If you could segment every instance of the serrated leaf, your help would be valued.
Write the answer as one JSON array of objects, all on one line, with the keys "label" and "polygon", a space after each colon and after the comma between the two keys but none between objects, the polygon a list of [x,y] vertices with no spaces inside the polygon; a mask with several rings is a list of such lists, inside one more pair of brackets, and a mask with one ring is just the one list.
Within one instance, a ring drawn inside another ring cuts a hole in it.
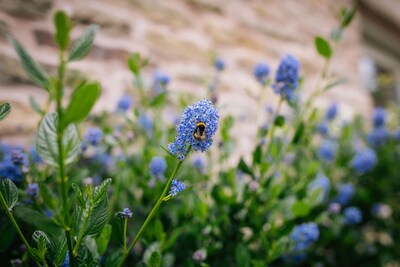
[{"label": "serrated leaf", "polygon": [[99,254],[104,254],[107,249],[108,243],[109,243],[112,231],[112,227],[110,224],[106,224],[100,234],[96,239],[96,241],[98,249]]},{"label": "serrated leaf", "polygon": [[87,55],[92,47],[95,36],[96,33],[99,27],[96,25],[90,25],[82,34],[73,44],[70,53],[69,57],[69,61],[75,61],[80,59]]},{"label": "serrated leaf", "polygon": [[53,262],[55,266],[59,266],[62,265],[65,260],[68,248],[67,243],[65,238],[63,239],[57,243],[56,242],[56,247],[54,255],[54,260]]},{"label": "serrated leaf", "polygon": [[48,235],[45,232],[38,230],[33,233],[32,238],[35,242],[37,246],[38,250],[42,256],[44,258],[48,249],[48,247],[54,247],[54,244],[51,244],[52,242]]},{"label": "serrated leaf", "polygon": [[279,115],[275,118],[274,123],[275,125],[279,127],[283,127],[285,123],[285,119],[284,116],[280,115]]},{"label": "serrated leaf", "polygon": [[60,49],[61,50],[65,50],[68,46],[70,41],[70,37],[71,23],[68,17],[65,12],[61,11],[57,11],[53,18],[54,26],[55,24],[56,32],[54,37],[56,43]]},{"label": "serrated leaf", "polygon": [[7,178],[5,179],[3,179],[0,183],[0,191],[4,199],[8,209],[10,210],[14,208],[18,201],[18,190],[14,183],[9,179]]},{"label": "serrated leaf", "polygon": [[83,224],[84,218],[84,210],[83,208],[79,206],[75,206],[74,210],[72,214],[72,232],[74,235],[78,235]]},{"label": "serrated leaf", "polygon": [[123,254],[123,250],[121,248],[117,248],[113,250],[108,257],[106,257],[105,267],[114,267],[118,266]]},{"label": "serrated leaf", "polygon": [[319,54],[328,59],[331,57],[332,53],[332,51],[330,45],[327,40],[319,36],[318,36],[316,37],[315,38],[315,46]]},{"label": "serrated leaf", "polygon": [[114,216],[114,219],[112,223],[112,231],[113,237],[115,240],[116,238],[118,242],[122,244],[124,235],[124,230],[123,232],[124,224],[124,220],[122,217],[122,213],[120,212],[116,212]]},{"label": "serrated leaf", "polygon": [[149,261],[149,267],[159,267],[161,264],[161,254],[157,251],[153,251],[151,255]]},{"label": "serrated leaf", "polygon": [[[38,153],[45,162],[53,166],[58,166],[59,156],[57,141],[57,129],[58,117],[56,113],[47,113],[42,120],[39,127],[36,139],[36,148]],[[63,137],[64,152],[66,157],[65,160],[65,164],[69,164],[75,161],[79,154],[80,150],[80,142],[77,129],[74,124],[71,124],[65,129]]]},{"label": "serrated leaf", "polygon": [[111,185],[113,179],[109,178],[105,180],[104,180],[101,185],[94,188],[93,201],[93,202],[95,205],[99,203],[105,199],[107,195],[107,191]]},{"label": "serrated leaf", "polygon": [[304,217],[308,215],[311,209],[309,205],[306,203],[302,201],[296,201],[292,206],[292,210],[293,214],[297,217]]},{"label": "serrated leaf", "polygon": [[82,192],[80,188],[77,184],[73,183],[72,182],[71,186],[75,192],[77,197],[77,201],[79,206],[84,209],[86,208],[86,203]]},{"label": "serrated leaf", "polygon": [[96,235],[101,232],[107,221],[107,198],[105,198],[97,205],[95,205],[90,215],[88,222],[88,224],[85,231],[85,236],[90,235]]},{"label": "serrated leaf", "polygon": [[16,39],[10,36],[9,40],[18,54],[20,62],[23,68],[28,75],[33,81],[36,84],[44,89],[48,90],[48,87],[50,84],[48,77],[48,76],[41,66],[39,65],[25,49]]},{"label": "serrated leaf", "polygon": [[29,101],[31,106],[33,110],[37,112],[39,114],[43,115],[44,113],[44,112],[41,108],[40,106],[34,98],[33,96],[29,96]]},{"label": "serrated leaf", "polygon": [[101,92],[100,85],[97,83],[87,83],[89,84],[84,84],[75,89],[71,97],[70,103],[66,109],[64,116],[63,115],[62,128],[66,127],[72,122],[79,122],[86,118],[89,113],[99,97]]},{"label": "serrated leaf", "polygon": [[6,118],[10,113],[11,111],[11,104],[9,103],[4,103],[0,105],[0,120],[2,120]]},{"label": "serrated leaf", "polygon": [[52,235],[53,236],[60,236],[62,233],[62,229],[53,221],[37,211],[25,206],[17,206],[14,210],[14,215],[21,220],[29,224],[36,226],[36,228]]}]

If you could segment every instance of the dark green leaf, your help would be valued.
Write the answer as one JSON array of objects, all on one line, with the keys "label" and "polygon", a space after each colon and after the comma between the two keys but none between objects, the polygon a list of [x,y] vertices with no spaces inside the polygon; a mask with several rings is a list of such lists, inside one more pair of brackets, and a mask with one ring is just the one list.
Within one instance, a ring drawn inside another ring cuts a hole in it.
[{"label": "dark green leaf", "polygon": [[122,216],[121,212],[116,212],[118,213],[115,213],[113,222],[112,223],[112,231],[113,237],[115,240],[116,238],[118,242],[122,244],[124,235],[123,229],[124,227],[124,220],[122,217]]},{"label": "dark green leaf", "polygon": [[34,225],[39,230],[41,230],[52,235],[53,236],[60,236],[62,233],[62,229],[55,222],[48,218],[44,215],[30,208],[23,206],[16,206],[14,212],[15,216],[21,220],[26,222],[26,223]]},{"label": "dark green leaf", "polygon": [[114,267],[118,266],[118,265],[121,260],[123,254],[123,250],[121,248],[117,248],[113,250],[108,257],[106,257],[105,267]]},{"label": "dark green leaf", "polygon": [[80,188],[77,184],[73,183],[72,182],[71,186],[75,192],[77,197],[77,201],[79,206],[84,209],[86,208],[86,203],[82,192]]},{"label": "dark green leaf", "polygon": [[56,244],[56,248],[54,254],[54,260],[53,262],[55,266],[60,266],[65,260],[66,255],[68,248],[67,243],[65,238],[63,239],[57,243]]},{"label": "dark green leaf", "polygon": [[94,206],[93,210],[90,215],[89,218],[87,227],[85,231],[85,236],[90,235],[96,235],[101,232],[107,221],[107,198],[104,198],[100,203]]},{"label": "dark green leaf", "polygon": [[246,267],[250,266],[250,261],[251,259],[250,254],[248,250],[245,245],[241,244],[238,244],[236,247],[235,252],[236,264],[237,266]]},{"label": "dark green leaf", "polygon": [[10,210],[14,208],[18,201],[18,192],[17,188],[13,182],[10,179],[6,178],[7,179],[3,179],[0,183],[0,191],[4,199],[8,209]]},{"label": "dark green leaf", "polygon": [[328,59],[330,58],[332,54],[332,49],[331,51],[330,45],[327,40],[319,36],[318,36],[316,37],[315,38],[315,45],[317,50],[319,54]]},{"label": "dark green leaf", "polygon": [[292,206],[292,210],[293,214],[297,217],[304,217],[308,215],[310,211],[310,206],[306,203],[302,201],[296,201]]},{"label": "dark green leaf", "polygon": [[149,263],[149,267],[159,267],[161,264],[161,255],[158,251],[154,251],[154,253],[153,251],[150,257]]},{"label": "dark green leaf", "polygon": [[42,231],[38,230],[33,233],[32,238],[35,242],[37,246],[39,252],[42,256],[44,259],[49,247],[54,250],[55,249],[54,244],[46,233]]},{"label": "dark green leaf", "polygon": [[10,247],[10,246],[15,240],[16,233],[15,229],[10,220],[5,220],[1,222],[0,227],[1,236],[0,241],[0,253],[7,251]]},{"label": "dark green leaf", "polygon": [[36,84],[44,89],[48,90],[48,87],[50,84],[48,77],[48,76],[40,65],[35,61],[18,41],[12,37],[8,37],[11,43],[14,47],[19,57],[22,66],[25,71],[28,75]]},{"label": "dark green leaf", "polygon": [[254,176],[252,171],[243,159],[244,158],[241,158],[239,163],[238,165],[238,169],[240,170],[244,173],[248,174],[252,176]]},{"label": "dark green leaf", "polygon": [[0,105],[0,120],[2,120],[6,118],[10,113],[11,111],[11,104],[9,103],[4,103]]},{"label": "dark green leaf", "polygon": [[95,205],[103,201],[107,196],[107,191],[111,185],[113,179],[109,178],[105,180],[104,180],[101,185],[94,188],[93,201],[93,202]]},{"label": "dark green leaf", "polygon": [[56,210],[58,206],[58,201],[56,196],[55,195],[49,188],[46,184],[47,183],[41,183],[39,184],[40,192],[40,196],[42,197],[44,204],[48,207],[53,210]]},{"label": "dark green leaf", "polygon": [[[57,141],[57,129],[58,117],[56,113],[47,113],[43,119],[40,123],[36,139],[36,148],[38,153],[42,158],[45,162],[53,166],[58,166],[59,157]],[[66,156],[65,163],[68,164],[72,163],[78,157],[80,150],[80,142],[77,130],[75,124],[70,124],[64,132],[63,138],[64,152]]]},{"label": "dark green leaf", "polygon": [[350,24],[354,17],[356,13],[356,8],[349,9],[345,8],[344,7],[341,11],[341,27],[344,28],[348,26]]},{"label": "dark green leaf", "polygon": [[58,46],[61,50],[65,50],[68,46],[70,41],[70,37],[71,23],[68,17],[65,12],[61,11],[57,11],[53,18],[54,23],[56,30],[55,37],[55,41]]},{"label": "dark green leaf", "polygon": [[89,113],[99,97],[101,92],[100,85],[97,83],[91,83],[87,84],[84,84],[75,89],[73,93],[69,104],[65,112],[62,123],[62,128],[66,127],[72,122],[77,122],[81,121],[86,118]]},{"label": "dark green leaf", "polygon": [[257,165],[261,163],[262,157],[262,148],[261,144],[259,145],[258,145],[253,153],[253,165]]},{"label": "dark green leaf", "polygon": [[100,234],[96,239],[97,247],[98,247],[98,251],[100,254],[104,254],[107,248],[108,244],[109,243],[112,231],[112,227],[110,224],[106,224]]},{"label": "dark green leaf", "polygon": [[92,47],[95,36],[96,33],[98,29],[98,25],[90,25],[82,34],[73,44],[70,53],[69,57],[69,61],[75,61],[80,59],[87,55]]},{"label": "dark green leaf", "polygon": [[275,119],[274,124],[279,127],[283,127],[285,123],[285,119],[284,116],[280,115],[278,115]]},{"label": "dark green leaf", "polygon": [[302,121],[297,128],[294,136],[292,140],[293,145],[294,144],[297,144],[301,139],[303,135],[304,131],[304,124]]},{"label": "dark green leaf", "polygon": [[81,207],[77,205],[76,205],[72,214],[72,231],[73,235],[78,235],[83,225],[84,219],[84,209]]},{"label": "dark green leaf", "polygon": [[30,96],[29,99],[30,104],[33,110],[37,112],[39,114],[43,115],[44,113],[44,112],[41,108],[40,106],[34,98],[33,96]]}]

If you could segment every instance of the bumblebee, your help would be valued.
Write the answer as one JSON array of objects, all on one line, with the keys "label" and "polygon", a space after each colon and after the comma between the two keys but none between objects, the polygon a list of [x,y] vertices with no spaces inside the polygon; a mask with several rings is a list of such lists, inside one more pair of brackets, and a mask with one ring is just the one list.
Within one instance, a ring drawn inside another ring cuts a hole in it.
[{"label": "bumblebee", "polygon": [[193,137],[198,141],[205,141],[206,139],[206,127],[205,123],[201,122],[198,122],[196,126],[196,128],[193,134]]}]

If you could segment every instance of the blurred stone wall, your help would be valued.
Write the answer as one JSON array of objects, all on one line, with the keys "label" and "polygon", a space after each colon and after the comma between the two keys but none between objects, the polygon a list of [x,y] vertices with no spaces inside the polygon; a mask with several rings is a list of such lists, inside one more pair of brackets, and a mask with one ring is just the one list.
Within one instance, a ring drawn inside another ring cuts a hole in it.
[{"label": "blurred stone wall", "polygon": [[[69,65],[91,79],[101,80],[103,92],[95,110],[113,109],[116,102],[132,79],[126,65],[126,60],[130,53],[138,51],[151,59],[151,66],[145,74],[151,79],[153,68],[157,68],[173,77],[170,87],[171,97],[182,91],[191,91],[199,98],[206,94],[207,86],[213,75],[213,69],[210,65],[210,51],[216,51],[228,66],[221,76],[219,91],[219,104],[222,114],[232,113],[238,118],[241,134],[250,137],[242,140],[243,147],[251,144],[255,131],[254,122],[257,112],[255,99],[249,96],[248,92],[258,96],[261,90],[252,77],[252,69],[257,62],[267,61],[274,72],[281,56],[290,53],[298,57],[302,65],[301,73],[306,76],[305,83],[306,94],[312,91],[324,62],[316,53],[314,47],[314,35],[328,36],[338,23],[337,14],[342,6],[352,6],[352,0],[304,0],[300,1],[282,0],[170,0],[166,1],[146,0],[0,0],[0,102],[10,101],[14,108],[9,118],[1,123],[0,139],[15,142],[22,136],[30,136],[37,124],[37,117],[29,106],[29,96],[33,96],[42,104],[46,102],[45,92],[31,83],[20,67],[15,53],[6,40],[6,33],[14,35],[48,71],[54,71],[57,61],[57,51],[52,40],[53,27],[52,16],[55,10],[62,9],[77,23],[72,35],[74,40],[88,24],[96,23],[102,28],[96,37],[94,49],[85,60]],[[334,89],[318,100],[317,105],[326,106],[333,101],[338,102],[346,114],[370,112],[371,100],[366,90],[362,88],[358,72],[358,63],[362,53],[360,30],[360,19],[357,17],[345,35],[343,41],[335,52],[332,68],[338,75],[346,77],[349,82]],[[264,95],[263,103],[275,103],[277,98],[269,89]]]}]

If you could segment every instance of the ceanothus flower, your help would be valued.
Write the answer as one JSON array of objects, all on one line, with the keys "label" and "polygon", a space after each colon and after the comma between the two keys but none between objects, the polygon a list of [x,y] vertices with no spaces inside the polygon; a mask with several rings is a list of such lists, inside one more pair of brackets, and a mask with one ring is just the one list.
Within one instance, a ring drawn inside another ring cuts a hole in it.
[{"label": "ceanothus flower", "polygon": [[214,62],[214,66],[217,71],[223,71],[225,68],[225,62],[220,58],[216,58]]},{"label": "ceanothus flower", "polygon": [[306,249],[316,241],[318,240],[319,236],[319,229],[317,224],[312,222],[308,222],[310,223],[305,223],[295,226],[291,234],[291,238],[294,242],[294,250],[297,251],[301,251]]},{"label": "ceanothus flower", "polygon": [[176,196],[176,195],[184,190],[185,190],[186,186],[183,182],[178,180],[179,179],[174,178],[172,181],[171,186],[169,193],[172,196]]},{"label": "ceanothus flower", "polygon": [[31,197],[37,197],[39,193],[39,187],[37,183],[30,183],[32,184],[28,184],[28,188],[26,190],[26,194]]},{"label": "ceanothus flower", "polygon": [[91,127],[89,128],[88,128],[85,135],[84,136],[85,141],[93,146],[95,146],[99,145],[102,139],[103,135],[102,131],[99,128],[95,127]]},{"label": "ceanothus flower", "polygon": [[23,174],[19,166],[16,165],[9,160],[5,160],[1,162],[0,163],[0,177],[3,178],[8,178],[14,182],[20,182],[23,178]]},{"label": "ceanothus flower", "polygon": [[33,163],[40,164],[44,163],[43,159],[41,158],[36,149],[34,146],[32,146],[29,151],[30,157]]},{"label": "ceanothus flower", "polygon": [[335,201],[342,205],[347,205],[351,200],[354,194],[354,192],[355,190],[353,185],[349,183],[345,184],[342,184],[339,189],[338,195]]},{"label": "ceanothus flower", "polygon": [[294,90],[298,88],[299,74],[300,64],[298,60],[294,56],[290,55],[286,55],[286,56],[282,58],[279,66],[275,76],[275,83],[273,84],[273,88],[275,92],[290,101],[293,101],[295,98]]},{"label": "ceanothus flower", "polygon": [[196,157],[192,162],[193,167],[197,169],[198,171],[203,172],[204,168],[204,160],[202,158],[198,157]]},{"label": "ceanothus flower", "polygon": [[253,74],[259,83],[263,85],[265,84],[268,78],[270,71],[269,67],[267,64],[263,63],[258,63],[255,67],[253,71]]},{"label": "ceanothus flower", "polygon": [[151,117],[146,113],[141,113],[138,119],[138,121],[140,126],[145,130],[146,134],[149,138],[153,135],[153,121]]},{"label": "ceanothus flower", "polygon": [[29,164],[29,162],[26,154],[24,153],[19,149],[16,149],[12,150],[9,156],[11,162],[14,164],[18,166],[25,166]]},{"label": "ceanothus flower", "polygon": [[385,125],[386,119],[386,110],[383,108],[377,108],[374,110],[373,117],[373,123],[374,127],[381,127]]},{"label": "ceanothus flower", "polygon": [[155,158],[154,156],[149,164],[149,167],[151,175],[155,176],[160,179],[164,177],[164,174],[167,166],[166,163],[165,159],[161,157],[155,156]]},{"label": "ceanothus flower", "polygon": [[328,134],[329,133],[329,129],[327,123],[323,122],[319,123],[316,127],[317,132],[324,136]]},{"label": "ceanothus flower", "polygon": [[328,140],[324,140],[320,146],[319,151],[318,149],[318,154],[321,159],[328,162],[332,162],[334,160],[337,148],[337,143],[333,142],[335,141]]},{"label": "ceanothus flower", "polygon": [[122,218],[129,218],[127,217],[131,218],[133,215],[133,214],[129,208],[124,208],[122,212],[121,213]]},{"label": "ceanothus flower", "polygon": [[350,163],[351,167],[359,173],[364,174],[370,171],[374,168],[377,163],[377,158],[376,154],[374,150],[370,148],[364,148],[364,149],[357,151]]},{"label": "ceanothus flower", "polygon": [[[181,122],[177,127],[177,135],[174,142],[169,144],[168,149],[171,154],[177,156],[180,160],[184,160],[188,152],[189,147],[191,147],[196,151],[204,152],[209,149],[213,142],[212,138],[215,134],[218,128],[219,115],[213,104],[208,100],[204,99],[186,108],[182,116]],[[200,132],[202,138],[195,138],[195,134],[199,129],[199,125],[203,127],[205,130]]]},{"label": "ceanothus flower", "polygon": [[157,72],[154,72],[153,85],[153,90],[156,94],[160,94],[162,92],[166,90],[166,88],[170,82],[171,79],[169,75],[166,74],[159,71],[155,71]]},{"label": "ceanothus flower", "polygon": [[386,128],[383,126],[379,127],[376,127],[371,130],[367,137],[368,139],[368,143],[372,146],[379,146],[384,144],[388,136],[388,132]]},{"label": "ceanothus flower", "polygon": [[334,119],[337,115],[338,111],[337,104],[335,103],[331,105],[327,110],[325,116],[326,120],[330,121]]},{"label": "ceanothus flower", "polygon": [[398,141],[400,140],[400,129],[397,129],[390,133],[390,136],[393,140]]},{"label": "ceanothus flower", "polygon": [[356,207],[348,207],[343,211],[344,219],[345,223],[349,225],[354,225],[360,223],[362,220],[362,214],[360,210]]},{"label": "ceanothus flower", "polygon": [[131,96],[127,94],[124,94],[119,100],[117,104],[117,110],[123,112],[125,112],[129,110],[132,106],[132,101],[133,103]]}]

